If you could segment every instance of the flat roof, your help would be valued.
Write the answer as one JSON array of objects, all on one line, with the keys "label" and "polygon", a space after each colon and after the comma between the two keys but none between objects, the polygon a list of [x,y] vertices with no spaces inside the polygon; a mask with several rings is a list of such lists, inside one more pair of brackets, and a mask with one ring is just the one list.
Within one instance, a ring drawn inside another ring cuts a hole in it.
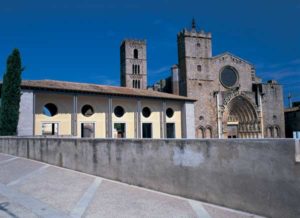
[{"label": "flat roof", "polygon": [[92,93],[106,95],[115,95],[122,96],[141,97],[147,98],[166,99],[173,100],[188,101],[197,101],[194,99],[182,96],[161,92],[156,91],[139,89],[123,87],[103,85],[94,84],[86,83],[81,83],[64,81],[48,80],[23,80],[21,86],[24,89],[34,89],[58,91],[76,92],[87,93]]}]

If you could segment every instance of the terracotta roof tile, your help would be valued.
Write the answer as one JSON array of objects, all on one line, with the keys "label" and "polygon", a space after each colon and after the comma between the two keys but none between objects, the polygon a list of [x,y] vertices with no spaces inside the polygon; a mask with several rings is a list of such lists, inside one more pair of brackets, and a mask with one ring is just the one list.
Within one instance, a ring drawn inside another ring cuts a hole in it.
[{"label": "terracotta roof tile", "polygon": [[53,90],[57,90],[66,91],[95,93],[102,94],[106,94],[126,96],[144,97],[149,98],[158,98],[175,100],[192,101],[196,101],[195,99],[189,98],[182,96],[166,93],[155,91],[130,88],[114,86],[101,85],[84,83],[69,82],[65,81],[45,80],[22,80],[22,88],[42,89]]}]

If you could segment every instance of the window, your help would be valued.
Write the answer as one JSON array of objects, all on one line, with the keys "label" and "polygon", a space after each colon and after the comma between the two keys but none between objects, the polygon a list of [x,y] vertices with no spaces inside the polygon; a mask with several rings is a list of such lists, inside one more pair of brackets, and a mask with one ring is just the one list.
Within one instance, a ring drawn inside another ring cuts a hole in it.
[{"label": "window", "polygon": [[167,138],[175,138],[175,124],[173,123],[167,123],[166,126]]},{"label": "window", "polygon": [[143,123],[142,126],[142,137],[145,138],[152,138],[152,124],[150,123]]},{"label": "window", "polygon": [[119,106],[116,106],[114,110],[114,112],[115,116],[120,117],[122,117],[123,116],[125,112],[123,107]]},{"label": "window", "polygon": [[94,138],[94,131],[95,133],[94,123],[81,123],[81,137],[84,138]]},{"label": "window", "polygon": [[146,118],[147,118],[151,115],[151,111],[149,107],[144,107],[142,110],[142,115]]},{"label": "window", "polygon": [[174,112],[172,108],[168,108],[166,111],[166,113],[167,117],[172,118],[174,114]]},{"label": "window", "polygon": [[140,74],[140,65],[137,65],[137,74]]},{"label": "window", "polygon": [[197,65],[197,69],[200,73],[202,69],[201,65]]},{"label": "window", "polygon": [[[211,127],[207,127],[205,133],[206,131],[205,135],[206,133],[206,138],[212,138],[212,131]],[[233,138],[237,138],[235,137],[237,136],[233,137]]]},{"label": "window", "polygon": [[43,111],[42,111],[44,115],[51,117],[56,115],[58,111],[58,110],[55,104],[51,103],[46,104],[43,108]]},{"label": "window", "polygon": [[58,123],[43,123],[42,126],[42,135],[46,135],[44,136],[51,135],[58,135]]},{"label": "window", "polygon": [[278,126],[276,126],[273,128],[274,132],[274,138],[279,138],[280,136],[280,131],[278,130],[280,130]]},{"label": "window", "polygon": [[134,49],[134,58],[137,59],[138,59],[138,50],[136,49]]},{"label": "window", "polygon": [[87,116],[85,117],[89,117],[93,115],[94,113],[93,107],[90,105],[84,105],[81,110],[82,115]]},{"label": "window", "polygon": [[238,75],[236,70],[232,67],[231,66],[227,66],[221,71],[220,76],[220,81],[224,87],[229,88],[230,88],[234,87],[237,83],[238,79]]},{"label": "window", "polygon": [[140,80],[138,80],[137,83],[137,88],[141,89],[140,88]]},{"label": "window", "polygon": [[197,138],[204,138],[204,127],[199,127],[197,130]]},{"label": "window", "polygon": [[273,128],[272,127],[268,127],[267,130],[267,137],[269,138],[273,137]]},{"label": "window", "polygon": [[199,43],[195,44],[198,46],[196,47],[201,47],[201,44]]},{"label": "window", "polygon": [[132,65],[132,74],[135,74],[135,65]]},{"label": "window", "polygon": [[114,138],[125,138],[126,136],[126,131],[125,133],[126,127],[125,123],[115,123],[114,126]]}]

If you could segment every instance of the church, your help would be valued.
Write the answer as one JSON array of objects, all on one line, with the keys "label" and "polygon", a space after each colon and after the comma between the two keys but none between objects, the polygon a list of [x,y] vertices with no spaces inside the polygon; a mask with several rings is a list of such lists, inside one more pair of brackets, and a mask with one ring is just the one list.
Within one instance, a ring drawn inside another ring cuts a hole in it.
[{"label": "church", "polygon": [[[184,29],[178,33],[177,37],[178,57],[178,63],[171,66],[171,76],[160,81],[151,88],[155,90],[196,99],[194,106],[194,129],[196,138],[246,138],[285,137],[284,114],[283,95],[282,86],[273,80],[264,83],[261,79],[256,76],[255,66],[249,62],[228,52],[214,56],[212,56],[212,34],[201,31],[197,31],[195,21],[193,20],[191,29]],[[147,80],[146,42],[141,41],[129,40],[123,42],[121,46],[121,85],[123,86],[142,89],[146,88]]]},{"label": "church", "polygon": [[256,76],[255,67],[249,62],[228,52],[214,56],[212,56],[212,34],[202,31],[198,31],[194,21],[191,28],[180,31],[177,36],[178,56],[178,62],[171,67],[171,75],[152,86],[147,84],[147,55],[146,40],[124,40],[120,47],[120,75],[121,87],[60,81],[44,80],[26,80],[22,82],[22,92],[18,130],[18,136],[52,136],[94,138],[272,138],[285,137],[283,97],[282,86],[272,79],[266,83]]}]

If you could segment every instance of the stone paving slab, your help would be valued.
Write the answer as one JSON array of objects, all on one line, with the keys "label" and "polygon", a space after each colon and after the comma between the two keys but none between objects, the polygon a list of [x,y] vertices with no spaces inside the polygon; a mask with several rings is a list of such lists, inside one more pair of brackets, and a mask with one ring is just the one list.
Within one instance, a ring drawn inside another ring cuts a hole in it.
[{"label": "stone paving slab", "polygon": [[170,217],[185,217],[196,218],[197,215],[187,201],[180,199],[174,198],[164,195],[160,195],[154,192],[148,191],[124,184],[120,184],[108,181],[103,181],[101,185],[98,189],[93,200],[84,215],[84,217],[118,217],[121,213],[123,218],[138,217],[155,217],[159,218]]},{"label": "stone paving slab", "polygon": [[88,188],[91,184],[95,178],[91,176],[84,174],[79,173],[69,170],[52,166],[46,169],[40,174],[29,179],[23,185],[15,187],[16,189],[50,205],[51,206],[64,212],[70,212],[72,209],[80,199],[83,194]]},{"label": "stone paving slab", "polygon": [[57,218],[64,217],[102,217],[106,218],[115,217],[131,217],[135,218],[146,217],[180,217],[221,218],[258,218],[259,216],[196,201],[162,193],[90,175],[22,158],[4,155],[0,153],[0,217],[8,217],[12,218],[21,217],[34,217]]},{"label": "stone paving slab", "polygon": [[7,160],[12,158],[14,156],[6,155],[1,155],[0,158],[0,163],[3,161]]},{"label": "stone paving slab", "polygon": [[45,164],[39,162],[28,160],[21,158],[16,158],[18,159],[14,159],[11,161],[3,163],[0,163],[0,183],[5,184],[7,184],[15,180],[20,177],[25,175],[33,171],[34,170],[36,170]]},{"label": "stone paving slab", "polygon": [[0,195],[0,217],[3,218],[16,218],[20,217],[33,218],[38,218],[38,216],[34,214],[34,213],[22,206],[21,206],[18,204],[11,202],[11,200],[7,198],[2,195]]}]

